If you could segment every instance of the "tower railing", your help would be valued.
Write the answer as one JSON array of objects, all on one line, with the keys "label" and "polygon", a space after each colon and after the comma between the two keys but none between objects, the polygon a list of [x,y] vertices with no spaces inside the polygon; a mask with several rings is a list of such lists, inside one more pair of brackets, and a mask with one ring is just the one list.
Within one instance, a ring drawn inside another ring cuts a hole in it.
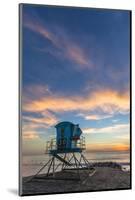
[{"label": "tower railing", "polygon": [[54,150],[57,149],[57,145],[56,138],[52,138],[51,140],[46,142],[46,144],[45,153],[49,153],[50,150]]},{"label": "tower railing", "polygon": [[[57,142],[56,138],[52,138],[51,140],[46,142],[45,154],[46,153],[47,155],[50,151],[55,150],[61,149],[64,148],[66,149],[66,144],[67,138],[63,138]],[[75,141],[76,140],[72,140],[72,144],[71,149],[73,149],[77,148],[83,150],[87,149],[86,148],[85,142],[85,138],[86,137],[82,136],[80,138]],[[65,141],[64,147],[61,141]]]}]

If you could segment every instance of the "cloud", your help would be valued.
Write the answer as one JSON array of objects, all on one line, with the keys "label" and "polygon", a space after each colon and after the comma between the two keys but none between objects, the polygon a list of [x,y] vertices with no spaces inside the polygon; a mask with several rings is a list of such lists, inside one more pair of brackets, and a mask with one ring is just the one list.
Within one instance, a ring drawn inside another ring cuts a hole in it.
[{"label": "cloud", "polygon": [[[92,63],[88,57],[87,58],[85,50],[76,43],[70,38],[66,32],[59,27],[57,27],[57,30],[53,30],[50,24],[48,27],[47,23],[45,26],[45,23],[41,23],[41,21],[39,21],[39,19],[33,17],[33,18],[27,15],[25,15],[24,18],[24,27],[25,27],[39,35],[41,35],[43,38],[48,40],[53,46],[52,50],[49,47],[49,52],[52,52],[50,53],[55,55],[53,56],[58,56],[59,54],[55,52],[57,51],[61,51],[60,52],[60,58],[65,58],[77,64],[80,64],[77,66],[75,65],[76,68],[81,69],[87,69],[92,67]],[[46,53],[47,49],[46,47],[41,49],[40,48],[36,48],[39,50]],[[56,49],[56,51],[53,50],[55,47]]]},{"label": "cloud", "polygon": [[[55,115],[50,112],[46,110],[45,111],[37,113],[34,113],[34,115],[29,115],[31,116],[24,115],[22,119],[22,131],[23,135],[22,133],[24,139],[29,139],[27,140],[34,139],[40,138],[40,135],[43,135],[43,132],[44,134],[47,128],[48,130],[48,127],[53,126],[58,122],[58,120]],[[37,116],[38,114],[38,118]]]},{"label": "cloud", "polygon": [[[98,140],[93,138],[90,142],[89,140],[86,146],[87,146],[87,151],[123,151],[129,151],[130,147],[130,127],[128,123],[126,124],[118,124],[101,128],[84,128],[83,131],[84,134],[102,134],[101,138],[100,135],[98,136]],[[107,134],[107,138],[105,135],[103,134]],[[104,140],[101,139],[104,138]]]},{"label": "cloud", "polygon": [[42,86],[44,85],[38,85],[34,84],[32,85],[28,85],[24,87],[22,93],[23,93],[22,95],[22,99],[23,103],[27,103],[33,99],[34,100],[38,99],[43,96],[44,96],[44,97],[52,94],[48,86],[46,85]]},{"label": "cloud", "polygon": [[[129,97],[127,93],[120,94],[117,92],[112,90],[96,91],[84,97],[78,96],[74,96],[68,97],[52,93],[50,89],[47,86],[33,85],[24,89],[24,100],[22,105],[24,113],[32,113],[29,115],[24,114],[23,119],[23,129],[24,137],[30,139],[36,137],[39,133],[39,129],[45,129],[58,123],[59,120],[55,113],[60,113],[73,111],[80,112],[83,114],[79,114],[87,120],[99,120],[111,117],[114,114],[118,112],[124,112],[129,110]],[[120,125],[115,125],[108,127],[97,129],[99,128],[86,128],[82,131],[86,134],[93,133],[113,133],[128,132],[129,125],[118,124]],[[96,114],[98,115],[89,115],[84,113],[90,111],[100,109],[107,114],[102,115]],[[32,132],[36,133],[36,135],[30,133]]]},{"label": "cloud", "polygon": [[22,138],[25,140],[29,140],[38,139],[39,137],[38,133],[36,131],[37,128],[39,127],[38,124],[37,124],[30,122],[25,122],[24,118],[22,121]]},{"label": "cloud", "polygon": [[114,137],[121,140],[123,140],[127,141],[128,139],[128,142],[130,138],[130,134],[125,134],[127,135],[123,134],[125,135],[119,135]]},{"label": "cloud", "polygon": [[24,17],[24,21],[23,23],[24,27],[25,27],[34,32],[42,36],[47,39],[54,45],[58,47],[60,46],[59,42],[55,34],[51,33],[51,32],[47,27],[37,20],[37,18],[33,17],[33,18],[28,15],[25,15]]},{"label": "cloud", "polygon": [[85,128],[83,129],[83,133],[88,134],[100,133],[115,134],[122,134],[122,135],[124,134],[129,135],[130,129],[130,127],[128,123],[126,124],[117,124],[110,126],[109,126],[102,128]]},{"label": "cloud", "polygon": [[72,44],[68,44],[67,47],[67,56],[77,63],[78,64],[82,65],[84,69],[85,68],[88,68],[92,66],[93,65],[89,62],[91,61],[88,61],[85,55],[85,54],[82,49],[77,46],[78,45]]},{"label": "cloud", "polygon": [[113,115],[109,115],[103,114],[102,115],[96,114],[95,115],[91,114],[89,115],[85,113],[81,113],[76,116],[82,116],[84,119],[89,120],[100,120],[109,118],[113,117]]},{"label": "cloud", "polygon": [[31,140],[39,138],[39,135],[35,132],[26,132],[28,133],[23,132],[23,136],[22,134],[24,140]]},{"label": "cloud", "polygon": [[47,128],[49,126],[55,125],[58,121],[59,120],[55,117],[56,116],[52,114],[46,110],[46,111],[38,113],[42,116],[41,117],[31,116],[33,117],[29,116],[24,116],[23,119],[24,120],[28,122],[33,124],[33,125],[35,129],[36,125],[40,126],[41,127]]},{"label": "cloud", "polygon": [[87,151],[90,152],[88,151],[93,152],[99,152],[99,151],[103,152],[106,151],[104,152],[115,151],[129,151],[129,144],[119,143],[121,142],[113,144],[111,143],[106,144],[108,143],[94,143],[94,142],[91,144],[87,144]]},{"label": "cloud", "polygon": [[121,120],[119,119],[113,119],[112,122],[115,123]]},{"label": "cloud", "polygon": [[[29,99],[28,101],[24,101],[23,104],[23,109],[24,111],[35,112],[42,112],[46,110],[50,110],[56,112],[77,111],[81,112],[82,111],[90,111],[95,109],[99,109],[103,111],[105,113],[111,115],[115,113],[124,112],[128,112],[129,110],[129,101],[130,103],[129,94],[126,92],[121,94],[114,90],[108,90],[99,90],[87,95],[88,96],[72,96],[68,97],[60,95],[54,94],[42,95],[40,96],[36,99]],[[34,93],[34,88],[33,91]],[[95,118],[97,117],[96,115]]]}]

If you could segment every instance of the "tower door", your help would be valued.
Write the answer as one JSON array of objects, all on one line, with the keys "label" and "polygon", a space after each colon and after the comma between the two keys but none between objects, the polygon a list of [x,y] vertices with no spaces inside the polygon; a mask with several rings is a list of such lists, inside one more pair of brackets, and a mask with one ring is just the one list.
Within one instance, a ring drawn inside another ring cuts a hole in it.
[{"label": "tower door", "polygon": [[61,128],[61,138],[64,138],[64,128]]},{"label": "tower door", "polygon": [[64,128],[61,128],[60,131],[60,136],[58,144],[59,142],[59,149],[63,149],[66,148],[67,141],[66,140],[65,136],[65,132]]}]

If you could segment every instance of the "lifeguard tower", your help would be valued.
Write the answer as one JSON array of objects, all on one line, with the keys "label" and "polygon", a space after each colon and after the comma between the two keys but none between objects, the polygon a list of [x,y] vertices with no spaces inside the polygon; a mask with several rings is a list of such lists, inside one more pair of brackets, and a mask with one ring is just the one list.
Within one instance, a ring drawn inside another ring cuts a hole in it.
[{"label": "lifeguard tower", "polygon": [[[52,139],[46,143],[46,148],[45,153],[49,155],[50,158],[46,164],[35,174],[33,178],[39,178],[54,179],[75,180],[80,180],[82,170],[83,172],[88,170],[90,175],[90,173],[92,168],[90,164],[83,154],[82,152],[86,149],[85,144],[85,139],[83,135],[82,136],[82,131],[79,126],[79,124],[74,124],[70,122],[64,121],[66,122],[61,122],[59,123],[55,126],[56,130],[56,138]],[[46,173],[44,173],[44,176],[39,176],[44,169],[46,169]],[[68,177],[64,175],[67,171],[70,172],[71,176],[70,177],[68,172]],[[64,173],[58,173],[62,171]]]}]

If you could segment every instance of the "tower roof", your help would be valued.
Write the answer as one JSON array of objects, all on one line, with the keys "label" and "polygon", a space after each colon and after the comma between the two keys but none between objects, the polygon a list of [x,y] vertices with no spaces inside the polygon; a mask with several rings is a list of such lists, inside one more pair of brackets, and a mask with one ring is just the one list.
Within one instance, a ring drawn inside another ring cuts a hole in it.
[{"label": "tower roof", "polygon": [[64,121],[62,122],[61,122],[56,125],[55,124],[55,128],[56,128],[63,125],[65,126],[66,125],[74,125],[72,122]]}]

